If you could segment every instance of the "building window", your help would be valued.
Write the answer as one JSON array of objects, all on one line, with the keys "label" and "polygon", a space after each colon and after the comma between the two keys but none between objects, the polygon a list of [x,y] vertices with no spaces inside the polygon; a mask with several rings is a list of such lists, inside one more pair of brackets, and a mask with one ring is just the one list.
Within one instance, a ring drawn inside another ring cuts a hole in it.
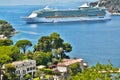
[{"label": "building window", "polygon": [[18,70],[17,69],[16,74],[20,74],[20,70]]},{"label": "building window", "polygon": [[26,70],[23,70],[23,74],[26,74]]},{"label": "building window", "polygon": [[31,69],[27,68],[27,72],[28,71]]},{"label": "building window", "polygon": [[30,70],[32,70],[32,67],[30,67]]},{"label": "building window", "polygon": [[32,62],[29,63],[32,64]]},{"label": "building window", "polygon": [[35,70],[35,67],[33,67],[33,70]]}]

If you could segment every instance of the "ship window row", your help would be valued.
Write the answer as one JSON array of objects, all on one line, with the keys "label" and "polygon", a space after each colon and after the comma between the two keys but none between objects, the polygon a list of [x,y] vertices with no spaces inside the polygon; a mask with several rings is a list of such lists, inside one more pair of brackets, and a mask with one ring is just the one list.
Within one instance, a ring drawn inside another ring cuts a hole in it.
[{"label": "ship window row", "polygon": [[85,14],[90,14],[87,16],[91,15],[91,16],[95,15],[95,16],[99,14],[104,15],[105,15],[105,12],[99,11],[94,12],[96,11],[92,12],[93,11],[85,11],[87,12],[81,11],[52,11],[50,12],[45,12],[42,14],[38,14],[38,17],[43,17],[56,16],[81,16]]}]

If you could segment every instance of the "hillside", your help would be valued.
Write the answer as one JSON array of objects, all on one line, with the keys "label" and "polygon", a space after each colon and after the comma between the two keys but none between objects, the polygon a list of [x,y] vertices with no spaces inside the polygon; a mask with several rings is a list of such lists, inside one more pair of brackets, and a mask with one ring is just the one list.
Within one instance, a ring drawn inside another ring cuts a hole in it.
[{"label": "hillside", "polygon": [[10,37],[16,32],[14,28],[13,29],[12,25],[10,25],[7,21],[3,20],[0,20],[0,35],[4,35],[6,37]]},{"label": "hillside", "polygon": [[120,0],[99,0],[99,2],[94,2],[90,3],[90,5],[95,6],[98,4],[99,4],[99,7],[103,7],[107,8],[108,11],[112,13],[120,13]]}]

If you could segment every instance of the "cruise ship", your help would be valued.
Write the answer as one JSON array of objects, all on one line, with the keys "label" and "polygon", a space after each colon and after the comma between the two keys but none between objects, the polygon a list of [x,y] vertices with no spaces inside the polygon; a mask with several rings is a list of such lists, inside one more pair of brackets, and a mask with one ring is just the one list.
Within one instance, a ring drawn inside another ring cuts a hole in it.
[{"label": "cruise ship", "polygon": [[91,7],[86,3],[78,7],[78,9],[73,9],[63,10],[59,10],[47,8],[49,7],[47,6],[43,9],[37,10],[32,12],[32,14],[31,14],[27,17],[20,17],[25,21],[27,22],[25,23],[32,23],[47,22],[54,22],[52,23],[58,22],[62,22],[77,21],[87,21],[96,20],[94,21],[99,20],[110,20],[111,18],[111,16],[108,11],[104,8],[95,7]]}]

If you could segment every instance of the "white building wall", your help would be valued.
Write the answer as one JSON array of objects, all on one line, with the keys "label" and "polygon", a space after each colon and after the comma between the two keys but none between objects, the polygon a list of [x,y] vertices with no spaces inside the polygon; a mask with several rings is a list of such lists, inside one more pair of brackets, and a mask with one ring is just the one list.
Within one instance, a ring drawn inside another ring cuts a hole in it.
[{"label": "white building wall", "polygon": [[68,72],[69,66],[73,64],[78,62],[81,70],[83,70],[84,66],[83,65],[83,59],[72,59],[74,60],[70,59],[68,60],[57,64],[59,65],[57,67],[58,71],[63,72]]},{"label": "white building wall", "polygon": [[36,70],[36,61],[34,60],[26,60],[22,61],[16,62],[11,63],[16,66],[16,74],[20,75],[20,79],[21,78],[20,80],[23,80],[22,79],[25,74],[31,73],[32,78],[33,76],[33,74]]},{"label": "white building wall", "polygon": [[67,72],[67,67],[63,66],[58,66],[57,69],[61,72]]}]

